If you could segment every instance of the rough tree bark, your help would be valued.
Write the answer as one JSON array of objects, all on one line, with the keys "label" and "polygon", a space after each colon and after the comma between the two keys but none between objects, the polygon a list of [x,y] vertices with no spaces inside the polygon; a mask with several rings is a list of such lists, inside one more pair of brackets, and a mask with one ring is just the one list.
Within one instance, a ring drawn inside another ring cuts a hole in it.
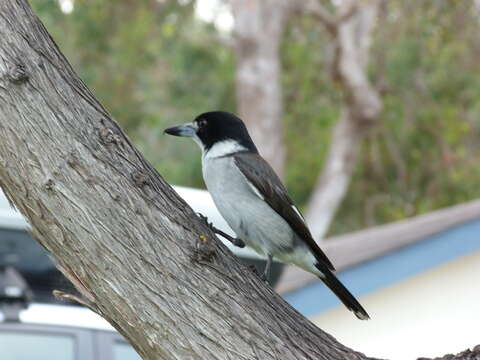
[{"label": "rough tree bark", "polygon": [[368,58],[372,34],[375,26],[377,13],[381,0],[369,0],[365,1],[351,0],[343,0],[338,7],[336,16],[332,15],[321,6],[319,0],[314,0],[307,3],[305,10],[317,18],[326,28],[330,33],[334,42],[335,52],[332,69],[333,78],[338,82],[344,93],[344,103],[339,120],[334,129],[330,147],[324,167],[310,198],[306,213],[306,218],[315,237],[319,240],[325,236],[336,212],[347,192],[361,142],[365,135],[373,129],[378,121],[382,106],[379,94],[369,81],[367,73]]},{"label": "rough tree bark", "polygon": [[281,64],[279,50],[286,23],[294,2],[290,0],[231,0],[234,19],[234,45],[236,57],[236,90],[238,110],[241,118],[246,122],[250,132],[262,155],[272,166],[281,177],[284,173],[285,159],[285,148],[283,138],[281,75]]},{"label": "rough tree bark", "polygon": [[[34,236],[55,258],[61,271],[70,279],[83,296],[83,302],[106,319],[131,342],[143,359],[326,359],[370,359],[347,348],[306,320],[235,260],[231,255],[132,145],[126,136],[73,71],[25,0],[1,0],[0,8],[0,184],[11,202],[25,215],[32,226]],[[474,359],[470,353],[458,359]]]},{"label": "rough tree bark", "polygon": [[0,184],[10,200],[26,217],[33,228],[33,235],[55,258],[61,271],[71,280],[83,296],[85,303],[105,318],[128,339],[144,359],[368,359],[363,355],[344,347],[299,314],[267,287],[253,274],[245,270],[196,217],[192,211],[173,191],[132,145],[126,136],[73,71],[25,0],[1,0],[0,8]]}]

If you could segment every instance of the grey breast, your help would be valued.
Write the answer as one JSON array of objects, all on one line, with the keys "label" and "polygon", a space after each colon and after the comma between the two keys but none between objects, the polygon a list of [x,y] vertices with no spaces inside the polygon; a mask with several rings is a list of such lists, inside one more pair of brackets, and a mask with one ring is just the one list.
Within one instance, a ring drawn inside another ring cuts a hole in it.
[{"label": "grey breast", "polygon": [[218,158],[204,159],[202,166],[204,181],[219,211],[229,225],[246,244],[262,254],[272,254],[281,253],[292,250],[296,242],[294,233],[288,224],[265,202],[259,196],[249,185],[245,177],[234,163],[233,157],[227,156]]}]

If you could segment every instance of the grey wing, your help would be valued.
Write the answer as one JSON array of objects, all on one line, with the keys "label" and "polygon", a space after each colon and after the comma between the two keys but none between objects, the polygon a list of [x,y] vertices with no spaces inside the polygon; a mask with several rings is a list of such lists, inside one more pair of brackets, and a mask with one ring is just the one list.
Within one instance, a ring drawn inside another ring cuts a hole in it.
[{"label": "grey wing", "polygon": [[328,258],[315,242],[300,213],[289,196],[281,181],[267,162],[258,154],[244,152],[246,153],[238,153],[233,156],[235,163],[250,183],[261,195],[271,208],[285,220],[299,237],[304,240],[306,244],[310,249],[319,263],[318,266],[324,266],[333,271],[335,268]]}]

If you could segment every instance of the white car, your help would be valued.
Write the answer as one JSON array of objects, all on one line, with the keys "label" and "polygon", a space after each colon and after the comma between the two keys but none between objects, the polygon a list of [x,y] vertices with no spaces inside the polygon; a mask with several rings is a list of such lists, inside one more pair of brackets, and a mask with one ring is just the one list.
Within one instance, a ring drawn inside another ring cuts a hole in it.
[{"label": "white car", "polygon": [[[136,360],[141,358],[114,328],[102,318],[88,309],[72,304],[62,303],[52,297],[52,289],[68,290],[72,287],[59,271],[55,269],[46,252],[28,233],[29,226],[21,214],[13,210],[0,190],[0,360]],[[232,231],[218,212],[210,196],[207,191],[182,187],[173,187],[178,193],[195,211],[203,214],[219,229],[233,236]],[[24,278],[33,294],[33,302],[28,304],[26,308],[17,313],[17,319],[8,321],[7,311],[12,311],[12,300],[22,292],[13,285],[6,279],[5,265],[9,265]],[[225,240],[225,245],[248,263],[260,264],[264,261],[250,249],[235,247]],[[282,267],[278,263],[273,266],[273,277],[279,279]]]}]

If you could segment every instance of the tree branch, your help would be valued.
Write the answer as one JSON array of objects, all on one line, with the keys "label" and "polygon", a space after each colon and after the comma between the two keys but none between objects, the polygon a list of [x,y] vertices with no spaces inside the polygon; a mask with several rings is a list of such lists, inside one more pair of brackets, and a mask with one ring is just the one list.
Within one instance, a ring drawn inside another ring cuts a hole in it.
[{"label": "tree branch", "polygon": [[317,19],[327,30],[331,35],[335,36],[337,35],[340,24],[348,20],[354,14],[357,9],[357,0],[346,1],[346,5],[340,7],[337,13],[333,13],[326,9],[322,4],[320,0],[305,0],[307,1],[297,2],[297,9],[308,15],[310,15]]},{"label": "tree branch", "polygon": [[325,236],[337,210],[347,192],[356,161],[361,142],[366,134],[374,128],[379,118],[382,106],[380,96],[369,81],[366,69],[373,29],[375,25],[378,7],[381,0],[373,0],[365,1],[360,4],[356,1],[343,1],[338,14],[350,15],[335,23],[335,36],[332,40],[335,47],[332,70],[332,76],[341,88],[344,95],[341,116],[335,127],[332,140],[324,168],[318,179],[307,208],[306,218],[316,239],[321,239]]},{"label": "tree branch", "polygon": [[55,290],[52,292],[54,296],[60,299],[72,301],[77,303],[88,308],[94,312],[100,315],[101,315],[95,305],[86,299],[84,299],[72,294],[69,294],[59,290]]},{"label": "tree branch", "polygon": [[280,47],[293,2],[289,0],[231,0],[232,13],[235,19],[234,36],[234,50],[236,58],[236,87],[237,107],[241,117],[245,122],[253,139],[262,155],[282,178],[284,171],[286,154],[283,130],[283,105],[281,81],[281,74]]}]

